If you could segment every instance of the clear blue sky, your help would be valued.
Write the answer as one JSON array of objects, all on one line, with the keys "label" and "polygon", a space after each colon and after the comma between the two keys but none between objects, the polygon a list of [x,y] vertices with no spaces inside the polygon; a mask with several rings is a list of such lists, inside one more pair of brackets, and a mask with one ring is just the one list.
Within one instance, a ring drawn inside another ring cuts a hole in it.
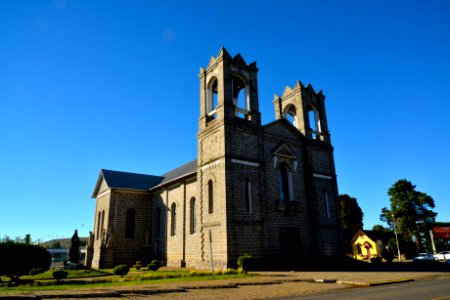
[{"label": "clear blue sky", "polygon": [[199,67],[207,65],[209,58],[223,46],[233,55],[240,53],[247,62],[257,61],[259,69],[259,98],[263,124],[274,120],[273,93],[281,94],[286,85],[293,86],[297,80],[323,90],[327,98],[328,121],[335,152],[339,191],[357,198],[364,213],[365,229],[379,223],[380,208],[390,205],[387,190],[396,180],[406,178],[435,199],[438,221],[450,221],[450,114],[450,1],[203,1],[38,1],[2,0],[0,7],[0,236],[17,237],[30,233],[34,240],[71,236],[75,227],[83,237],[93,227],[95,200],[90,198],[101,168],[159,175],[196,157],[196,138],[199,110]]}]

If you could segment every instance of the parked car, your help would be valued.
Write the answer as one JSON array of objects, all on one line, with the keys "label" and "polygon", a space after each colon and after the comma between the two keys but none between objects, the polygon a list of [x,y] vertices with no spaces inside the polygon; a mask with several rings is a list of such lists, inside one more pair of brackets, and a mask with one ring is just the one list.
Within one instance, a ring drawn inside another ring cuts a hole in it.
[{"label": "parked car", "polygon": [[439,253],[434,255],[435,258],[440,261],[445,261],[450,260],[450,251],[443,251]]},{"label": "parked car", "polygon": [[413,258],[413,262],[422,262],[437,261],[437,260],[432,254],[426,253],[420,253],[415,257]]}]

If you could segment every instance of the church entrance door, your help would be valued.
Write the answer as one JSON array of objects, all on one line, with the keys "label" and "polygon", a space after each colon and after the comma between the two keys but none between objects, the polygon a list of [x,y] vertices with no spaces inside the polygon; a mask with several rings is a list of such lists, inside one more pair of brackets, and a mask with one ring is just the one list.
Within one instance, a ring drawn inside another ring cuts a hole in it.
[{"label": "church entrance door", "polygon": [[282,227],[279,229],[280,247],[280,253],[282,258],[287,259],[298,259],[300,251],[300,233],[299,228],[291,227]]}]

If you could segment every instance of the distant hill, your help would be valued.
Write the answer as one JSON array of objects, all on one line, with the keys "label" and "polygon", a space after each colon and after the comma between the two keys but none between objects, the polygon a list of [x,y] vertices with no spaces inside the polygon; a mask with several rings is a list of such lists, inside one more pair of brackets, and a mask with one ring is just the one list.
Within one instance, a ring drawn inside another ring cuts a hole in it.
[{"label": "distant hill", "polygon": [[[67,248],[67,250],[70,246],[71,240],[71,238],[62,238],[60,239],[54,239],[44,242],[40,243],[41,246],[45,248],[51,248],[59,243],[61,249],[62,248]],[[79,237],[80,239],[80,246],[85,246],[88,240],[88,237]]]}]

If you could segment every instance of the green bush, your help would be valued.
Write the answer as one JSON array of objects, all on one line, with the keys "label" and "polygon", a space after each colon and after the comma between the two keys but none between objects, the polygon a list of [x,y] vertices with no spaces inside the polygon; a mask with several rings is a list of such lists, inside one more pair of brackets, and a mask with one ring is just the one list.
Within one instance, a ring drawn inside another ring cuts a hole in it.
[{"label": "green bush", "polygon": [[136,270],[140,270],[142,266],[142,262],[141,261],[137,261],[133,266]]},{"label": "green bush", "polygon": [[35,275],[40,274],[46,271],[42,268],[32,268],[29,273],[28,275],[32,276]]},{"label": "green bush", "polygon": [[247,253],[245,253],[239,257],[237,261],[238,269],[241,272],[246,274],[250,269],[252,265],[254,260],[251,254]]},{"label": "green bush", "polygon": [[122,277],[125,275],[127,275],[129,271],[130,270],[128,266],[124,264],[120,264],[122,265],[116,265],[118,266],[114,267],[113,272],[114,274],[119,275]]},{"label": "green bush", "polygon": [[380,264],[381,262],[381,257],[376,256],[376,257],[371,258],[370,261],[371,263],[376,264]]},{"label": "green bush", "polygon": [[159,269],[160,267],[160,262],[157,260],[152,260],[147,266],[148,269],[152,271],[155,271]]},{"label": "green bush", "polygon": [[51,255],[47,250],[41,247],[34,245],[11,243],[0,243],[0,275],[6,275],[14,282],[18,281],[20,276],[29,274],[32,269],[39,269],[48,270],[51,263]]},{"label": "green bush", "polygon": [[234,269],[229,268],[221,273],[224,275],[234,275],[239,273],[238,271]]},{"label": "green bush", "polygon": [[58,282],[63,279],[67,278],[68,274],[68,272],[66,271],[61,270],[57,270],[52,273],[53,278]]},{"label": "green bush", "polygon": [[384,249],[382,253],[382,258],[383,258],[389,263],[391,263],[395,256],[393,252],[390,248],[386,248],[388,249]]},{"label": "green bush", "polygon": [[222,270],[215,270],[213,274],[215,276],[221,276],[223,274]]},{"label": "green bush", "polygon": [[192,270],[191,271],[190,270],[186,276],[189,277],[206,276],[208,276],[212,273],[211,272],[205,271],[196,270]]}]

